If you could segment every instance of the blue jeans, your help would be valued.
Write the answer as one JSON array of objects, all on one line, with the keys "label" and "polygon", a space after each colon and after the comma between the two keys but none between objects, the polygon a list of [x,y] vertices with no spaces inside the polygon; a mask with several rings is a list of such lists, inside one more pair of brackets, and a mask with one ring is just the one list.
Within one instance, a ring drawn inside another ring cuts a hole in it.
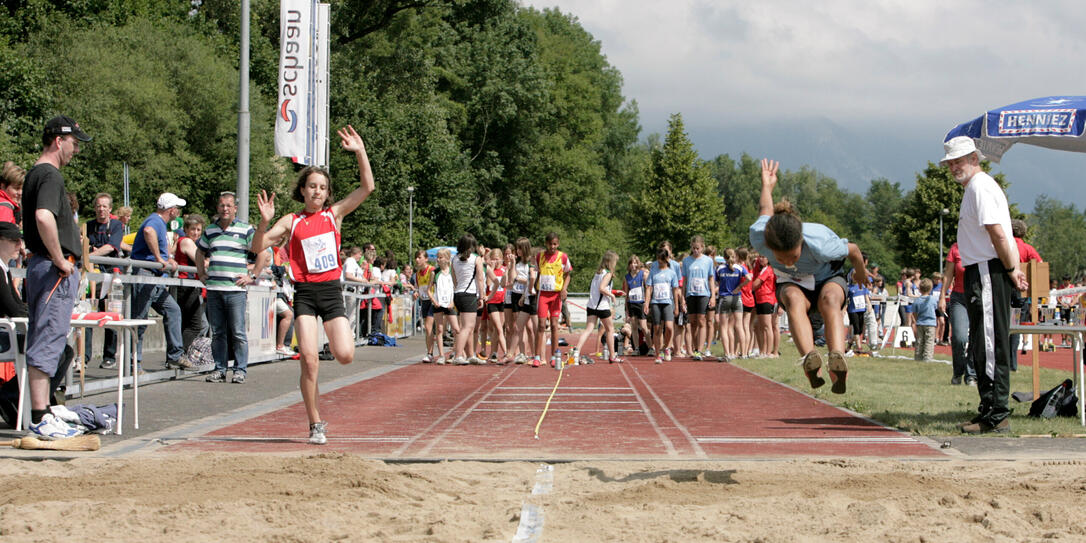
[{"label": "blue jeans", "polygon": [[[182,334],[181,330],[182,316],[180,308],[166,286],[162,285],[134,284],[133,289],[132,311],[134,319],[146,319],[151,308],[163,316],[163,325],[166,342],[166,360],[171,363],[179,360],[183,354]],[[142,361],[142,341],[146,326],[139,326],[137,330],[137,360]],[[143,269],[138,269],[135,275],[146,276],[158,276],[158,273]]]},{"label": "blue jeans", "polygon": [[951,328],[951,339],[953,362],[953,376],[958,377],[964,376],[975,379],[976,375],[974,367],[969,360],[969,356],[966,347],[969,337],[969,318],[965,302],[964,293],[952,292],[949,299],[948,315]]},{"label": "blue jeans", "polygon": [[215,361],[216,371],[226,371],[230,348],[232,347],[235,361],[234,372],[243,374],[247,371],[248,351],[246,324],[247,292],[243,291],[225,291],[207,290],[207,315],[211,329],[212,339],[212,355]]}]

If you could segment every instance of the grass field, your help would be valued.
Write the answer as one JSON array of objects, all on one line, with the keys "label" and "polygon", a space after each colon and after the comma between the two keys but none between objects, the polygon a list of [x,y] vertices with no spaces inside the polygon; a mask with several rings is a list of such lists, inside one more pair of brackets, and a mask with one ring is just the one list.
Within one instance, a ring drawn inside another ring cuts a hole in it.
[{"label": "grass field", "polygon": [[[958,434],[957,424],[971,418],[976,412],[978,397],[975,386],[950,385],[952,373],[947,357],[937,356],[937,362],[918,362],[911,360],[913,350],[896,350],[897,354],[911,359],[859,357],[849,357],[848,393],[841,395],[831,394],[829,384],[817,390],[812,390],[797,363],[800,357],[787,335],[782,337],[781,359],[740,359],[732,363],[771,379],[788,385],[826,401],[857,412],[890,426],[912,433],[927,436]],[[1030,404],[1011,401],[1012,414],[1010,435],[1086,435],[1086,429],[1074,418],[1039,419],[1027,417]],[[1017,372],[1012,373],[1011,391],[1032,391],[1032,368],[1023,364]],[[1042,368],[1039,374],[1042,392],[1070,377],[1070,373]],[[882,354],[891,355],[888,348]]]}]

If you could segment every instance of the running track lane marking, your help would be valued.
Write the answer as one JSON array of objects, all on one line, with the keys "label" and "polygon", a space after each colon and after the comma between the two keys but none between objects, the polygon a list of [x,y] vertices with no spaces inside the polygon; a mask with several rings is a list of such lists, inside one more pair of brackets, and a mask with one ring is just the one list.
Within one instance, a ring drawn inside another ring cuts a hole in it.
[{"label": "running track lane marking", "polygon": [[[434,446],[443,439],[462,422],[488,397],[503,383],[512,377],[518,368],[514,366],[511,371],[487,392],[477,401],[465,410],[463,414],[459,417],[435,438],[428,443],[418,454],[420,456],[427,456]],[[492,381],[498,378],[502,374],[500,373],[493,377],[474,391],[441,417],[444,418],[465,402],[478,393]],[[427,429],[427,431],[435,425],[439,422],[437,421]],[[508,366],[501,371],[504,373]],[[406,450],[406,446],[402,448]]]},{"label": "running track lane marking", "polygon": [[677,456],[677,452],[672,441],[667,437],[648,408],[641,395],[636,389],[631,379],[627,374],[623,365],[618,365],[620,371],[629,385],[629,389],[632,391],[641,407],[642,411],[661,440],[666,449],[668,456]]},{"label": "running track lane marking", "polygon": [[[432,430],[439,424],[465,403],[472,397],[477,394],[508,369],[517,369],[506,366],[497,374],[490,378],[435,420],[427,427],[411,438],[408,442],[392,453],[392,457],[399,457],[410,447],[421,438]],[[508,376],[501,381],[502,383]]]},{"label": "running track lane marking", "polygon": [[920,442],[910,437],[833,437],[823,438],[815,437],[803,438],[781,437],[700,437],[696,440],[702,443],[725,444],[768,443],[906,443],[911,444]]},{"label": "running track lane marking", "polygon": [[648,391],[667,416],[671,419],[675,426],[683,435],[688,441],[698,458],[708,458],[708,457],[692,434],[687,429],[684,425],[680,423],[663,401],[655,392],[640,373],[641,372],[637,372],[638,379],[642,382]]}]

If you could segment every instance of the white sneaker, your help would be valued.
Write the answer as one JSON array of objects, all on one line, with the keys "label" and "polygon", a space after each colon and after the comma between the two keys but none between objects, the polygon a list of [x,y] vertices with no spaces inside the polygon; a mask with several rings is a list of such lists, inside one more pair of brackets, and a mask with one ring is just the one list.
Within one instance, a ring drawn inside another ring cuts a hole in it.
[{"label": "white sneaker", "polygon": [[426,363],[430,363],[432,362],[432,358],[430,354],[426,354],[422,359],[421,362],[425,364]]},{"label": "white sneaker", "polygon": [[322,445],[326,443],[327,439],[325,434],[326,430],[327,422],[323,421],[310,424],[310,436],[308,442],[311,444]]},{"label": "white sneaker", "polygon": [[288,347],[282,348],[276,348],[276,353],[281,356],[288,357],[292,357],[297,354],[294,350]]},{"label": "white sneaker", "polygon": [[29,428],[30,432],[41,439],[48,440],[64,439],[77,436],[82,433],[79,429],[72,426],[57,417],[51,413],[46,413],[38,424],[30,424]]},{"label": "white sneaker", "polygon": [[672,359],[672,352],[670,348],[666,348],[665,351],[663,358],[664,361],[671,361]]}]

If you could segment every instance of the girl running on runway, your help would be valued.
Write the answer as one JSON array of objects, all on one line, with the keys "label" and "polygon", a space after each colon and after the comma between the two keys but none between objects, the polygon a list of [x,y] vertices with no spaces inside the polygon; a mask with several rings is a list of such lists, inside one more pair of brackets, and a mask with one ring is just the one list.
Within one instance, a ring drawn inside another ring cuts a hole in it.
[{"label": "girl running on runway", "polygon": [[268,230],[268,225],[274,216],[274,193],[269,197],[263,190],[257,198],[261,219],[252,242],[252,251],[257,254],[287,237],[291,273],[295,288],[295,328],[299,344],[301,373],[300,387],[308,418],[310,432],[309,443],[326,444],[326,422],[321,419],[318,408],[319,393],[317,379],[319,366],[317,317],[321,317],[332,355],[342,364],[351,363],[354,355],[354,336],[345,314],[340,282],[341,270],[338,255],[340,247],[340,228],[343,217],[355,210],[375,190],[374,179],[363,141],[352,126],[337,130],[342,149],[355,154],[360,174],[360,186],[336,203],[329,202],[333,193],[328,172],[324,168],[309,166],[300,172],[293,194],[293,199],[305,205],[301,212],[284,215]]}]

